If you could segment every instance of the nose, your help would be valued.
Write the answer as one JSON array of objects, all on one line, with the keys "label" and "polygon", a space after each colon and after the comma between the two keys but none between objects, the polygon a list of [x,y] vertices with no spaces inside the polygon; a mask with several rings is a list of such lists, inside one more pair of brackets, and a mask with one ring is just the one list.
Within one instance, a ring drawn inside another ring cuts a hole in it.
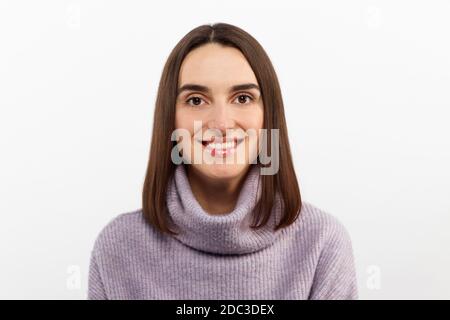
[{"label": "nose", "polygon": [[211,111],[211,115],[207,125],[208,129],[217,130],[221,131],[222,136],[225,136],[226,130],[234,128],[235,124],[228,106],[224,103],[219,103],[214,105]]}]

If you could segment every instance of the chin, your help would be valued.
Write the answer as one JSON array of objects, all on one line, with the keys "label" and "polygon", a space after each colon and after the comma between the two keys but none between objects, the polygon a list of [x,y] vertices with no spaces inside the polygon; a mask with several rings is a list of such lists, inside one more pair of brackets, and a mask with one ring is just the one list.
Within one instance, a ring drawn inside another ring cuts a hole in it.
[{"label": "chin", "polygon": [[222,179],[230,179],[238,177],[244,174],[249,169],[249,164],[192,164],[191,167],[198,172],[203,175],[207,176],[211,178]]}]

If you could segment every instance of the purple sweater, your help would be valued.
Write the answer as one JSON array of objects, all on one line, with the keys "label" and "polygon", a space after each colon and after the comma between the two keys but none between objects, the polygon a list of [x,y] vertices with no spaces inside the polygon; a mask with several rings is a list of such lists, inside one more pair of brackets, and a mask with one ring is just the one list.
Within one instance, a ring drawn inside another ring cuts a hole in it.
[{"label": "purple sweater", "polygon": [[333,216],[304,201],[298,219],[288,227],[275,232],[271,229],[280,217],[279,200],[273,210],[272,218],[264,229],[255,230],[248,228],[255,198],[260,196],[258,185],[259,172],[257,167],[252,166],[242,188],[235,208],[231,213],[223,215],[210,215],[203,210],[192,193],[184,166],[179,164],[168,188],[167,200],[171,221],[180,227],[180,235],[172,236],[160,233],[145,221],[141,210],[120,214],[109,222],[97,236],[91,255],[88,284],[88,299],[306,299],[358,299],[353,253],[350,236],[343,225]]}]

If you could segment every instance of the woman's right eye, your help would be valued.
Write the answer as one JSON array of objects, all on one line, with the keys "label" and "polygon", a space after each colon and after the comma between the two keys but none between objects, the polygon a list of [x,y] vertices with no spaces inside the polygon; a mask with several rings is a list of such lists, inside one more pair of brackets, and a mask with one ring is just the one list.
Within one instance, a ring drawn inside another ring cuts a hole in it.
[{"label": "woman's right eye", "polygon": [[192,97],[186,100],[186,104],[187,103],[192,106],[200,106],[202,101],[203,101],[203,99],[199,97],[195,96],[193,97]]}]

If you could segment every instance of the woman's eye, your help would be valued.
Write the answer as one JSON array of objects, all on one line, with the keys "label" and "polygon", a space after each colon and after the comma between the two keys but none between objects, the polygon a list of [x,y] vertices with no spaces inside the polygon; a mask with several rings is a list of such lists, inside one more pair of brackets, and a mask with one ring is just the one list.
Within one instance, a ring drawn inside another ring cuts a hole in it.
[{"label": "woman's eye", "polygon": [[195,97],[197,96],[193,97],[192,97],[186,100],[187,103],[192,106],[197,106],[201,105],[201,103],[203,99],[199,97]]},{"label": "woman's eye", "polygon": [[245,94],[242,94],[236,97],[236,98],[238,102],[238,103],[243,104],[249,103],[249,102],[253,100],[254,99],[250,96]]}]

